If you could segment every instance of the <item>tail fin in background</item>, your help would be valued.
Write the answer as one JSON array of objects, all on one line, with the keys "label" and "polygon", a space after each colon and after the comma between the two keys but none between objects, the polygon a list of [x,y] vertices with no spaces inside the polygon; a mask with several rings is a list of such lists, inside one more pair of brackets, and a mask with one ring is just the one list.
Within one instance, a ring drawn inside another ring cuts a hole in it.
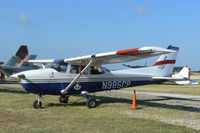
[{"label": "tail fin in background", "polygon": [[12,56],[5,62],[4,63],[2,66],[15,66],[21,62],[21,60],[23,60],[28,54],[28,50],[26,45],[21,45],[17,52],[16,51],[16,55],[14,56]]},{"label": "tail fin in background", "polygon": [[22,60],[24,60],[27,56],[29,53],[28,54],[28,49],[26,45],[21,45],[17,52],[16,53],[15,57],[16,56],[17,56]]},{"label": "tail fin in background", "polygon": [[25,67],[32,68],[34,66],[33,63],[23,62],[28,60],[32,60],[36,59],[37,55],[29,55],[22,61],[21,62],[18,66],[19,67]]},{"label": "tail fin in background", "polygon": [[183,78],[189,79],[190,77],[189,71],[189,67],[188,66],[184,66],[186,67],[182,67],[184,68],[178,73],[174,75],[171,76],[174,78],[180,78],[178,77]]},{"label": "tail fin in background", "polygon": [[174,75],[172,75],[172,78],[178,78],[176,79],[181,78],[186,80],[179,80],[175,81],[175,83],[180,85],[191,84],[199,84],[197,80],[190,80],[190,76],[189,67],[187,66],[185,66],[180,72]]},{"label": "tail fin in background", "polygon": [[22,60],[24,60],[28,55],[29,54],[28,49],[26,45],[21,45],[17,52],[16,51],[16,55],[14,55],[19,57],[19,61],[18,59],[16,66],[18,66]]},{"label": "tail fin in background", "polygon": [[17,61],[18,63],[19,57],[18,56],[12,56],[1,66],[16,66]]},{"label": "tail fin in background", "polygon": [[175,82],[175,83],[180,85],[191,84],[198,84],[198,81],[196,80],[190,80],[189,68],[188,66],[184,66],[186,67],[182,67],[184,68],[178,73],[174,75],[171,76],[173,77],[153,77],[154,80],[162,80],[171,81]]}]

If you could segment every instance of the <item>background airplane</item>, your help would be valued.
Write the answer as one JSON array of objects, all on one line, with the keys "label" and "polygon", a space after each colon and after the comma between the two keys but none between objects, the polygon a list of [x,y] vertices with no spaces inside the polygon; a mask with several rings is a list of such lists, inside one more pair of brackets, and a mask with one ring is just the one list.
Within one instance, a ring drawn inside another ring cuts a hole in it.
[{"label": "background airplane", "polygon": [[[33,104],[34,108],[41,108],[42,104],[40,100],[41,96],[46,94],[53,95],[60,95],[59,101],[62,103],[67,103],[70,95],[78,94],[82,94],[86,99],[86,105],[90,108],[94,108],[96,105],[96,100],[93,98],[89,98],[88,93],[118,89],[135,86],[156,83],[161,83],[168,80],[181,80],[189,78],[188,75],[184,75],[180,74],[175,77],[171,77],[179,48],[171,46],[166,49],[155,47],[144,47],[140,48],[117,51],[98,54],[78,57],[59,60],[31,60],[28,62],[43,63],[51,63],[45,69],[25,71],[11,76],[15,78],[20,78],[21,83],[24,89],[29,93],[33,93],[38,94],[38,98]],[[101,65],[108,64],[127,62],[156,56],[161,55],[160,57],[154,65],[150,67],[131,69],[120,70],[110,71]]]},{"label": "background airplane", "polygon": [[123,64],[122,65],[126,67],[133,68],[142,68],[147,67],[146,63],[147,65],[146,61],[144,66],[140,65],[135,65]]},{"label": "background airplane", "polygon": [[21,45],[17,52],[16,52],[15,56],[11,56],[6,62],[2,63],[1,67],[0,65],[1,81],[4,81],[5,79],[5,75],[9,77],[10,75],[14,73],[32,69],[36,66],[32,64],[34,63],[27,63],[22,61],[24,60],[28,60],[37,58],[36,57],[36,55],[28,55],[28,50],[26,45]]}]

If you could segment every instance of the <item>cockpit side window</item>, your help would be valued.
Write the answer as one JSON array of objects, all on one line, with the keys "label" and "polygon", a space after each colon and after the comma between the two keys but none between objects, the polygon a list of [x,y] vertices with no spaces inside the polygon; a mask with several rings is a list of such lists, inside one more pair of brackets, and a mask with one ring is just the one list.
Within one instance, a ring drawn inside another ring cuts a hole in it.
[{"label": "cockpit side window", "polygon": [[71,73],[78,74],[79,73],[79,69],[78,65],[71,65],[70,72]]},{"label": "cockpit side window", "polygon": [[92,66],[90,72],[90,74],[93,74],[91,75],[96,74],[104,74],[105,72],[103,68],[101,67],[96,67]]},{"label": "cockpit side window", "polygon": [[67,70],[67,65],[60,65],[60,72],[66,72]]},{"label": "cockpit side window", "polygon": [[[71,65],[70,72],[70,73],[79,74],[80,72],[80,66],[78,65]],[[86,66],[81,66],[82,71],[85,67]],[[87,75],[87,70],[83,73],[86,75]]]}]

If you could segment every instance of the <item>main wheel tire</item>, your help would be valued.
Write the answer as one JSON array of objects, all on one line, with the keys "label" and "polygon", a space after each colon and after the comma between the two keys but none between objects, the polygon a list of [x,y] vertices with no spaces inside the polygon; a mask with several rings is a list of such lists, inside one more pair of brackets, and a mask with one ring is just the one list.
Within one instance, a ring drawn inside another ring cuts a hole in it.
[{"label": "main wheel tire", "polygon": [[59,98],[59,102],[62,103],[68,103],[69,96],[60,96]]},{"label": "main wheel tire", "polygon": [[36,110],[37,109],[42,107],[42,103],[41,100],[38,104],[38,100],[37,100],[33,102],[33,106]]},{"label": "main wheel tire", "polygon": [[96,100],[92,98],[89,98],[87,102],[86,101],[86,106],[89,108],[95,108],[96,106]]}]

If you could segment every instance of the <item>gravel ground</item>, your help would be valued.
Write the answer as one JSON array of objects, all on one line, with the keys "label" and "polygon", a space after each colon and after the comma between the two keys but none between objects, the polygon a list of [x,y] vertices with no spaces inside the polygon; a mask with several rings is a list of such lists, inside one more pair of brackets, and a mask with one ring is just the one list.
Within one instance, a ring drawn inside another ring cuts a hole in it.
[{"label": "gravel ground", "polygon": [[[177,94],[163,93],[141,92],[136,92],[137,96],[137,99],[138,107],[142,109],[134,110],[126,109],[122,112],[121,113],[123,114],[130,115],[130,117],[136,117],[141,118],[150,119],[158,121],[162,121],[170,124],[174,124],[186,126],[195,129],[200,130],[200,96],[194,95],[187,95]],[[114,91],[99,92],[94,94],[97,96],[120,98],[129,99],[131,102],[133,95],[133,91],[113,90]],[[15,87],[22,88],[20,84],[12,84],[8,83],[10,84],[0,84],[0,86]]]},{"label": "gravel ground", "polygon": [[[133,117],[135,117],[162,121],[170,124],[174,124],[186,126],[193,129],[200,130],[200,96],[192,95],[173,94],[165,93],[140,92],[136,92],[137,98],[138,107],[140,108],[141,106],[141,109],[135,111],[131,110],[127,110],[124,112],[120,112],[123,114],[127,114]],[[102,92],[95,94],[99,96],[115,97],[129,99],[133,100],[132,99],[133,95],[133,91],[112,91],[108,92]]]},{"label": "gravel ground", "polygon": [[13,87],[22,88],[21,84],[13,83],[7,83],[3,84],[0,84],[0,86],[11,87]]}]

